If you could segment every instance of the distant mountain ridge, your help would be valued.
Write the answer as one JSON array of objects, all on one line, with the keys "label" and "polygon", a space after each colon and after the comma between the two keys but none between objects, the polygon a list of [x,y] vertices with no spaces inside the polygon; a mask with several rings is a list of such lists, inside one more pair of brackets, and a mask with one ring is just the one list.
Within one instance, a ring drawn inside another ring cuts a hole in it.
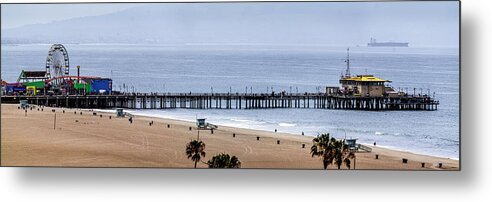
[{"label": "distant mountain ridge", "polygon": [[[27,25],[22,27],[2,30],[2,43],[90,43],[238,43],[282,41],[302,41],[302,35],[285,37],[289,32],[303,30],[317,31],[315,24],[323,23],[323,17],[318,16],[324,12],[314,7],[304,7],[298,10],[300,14],[292,13],[290,9],[284,9],[285,5],[281,4],[270,6],[263,6],[259,4],[244,4],[240,6],[233,4],[170,4],[163,6],[142,6],[104,15],[76,18],[42,24]],[[310,23],[306,24],[307,19]],[[285,22],[289,22],[287,26]]]}]

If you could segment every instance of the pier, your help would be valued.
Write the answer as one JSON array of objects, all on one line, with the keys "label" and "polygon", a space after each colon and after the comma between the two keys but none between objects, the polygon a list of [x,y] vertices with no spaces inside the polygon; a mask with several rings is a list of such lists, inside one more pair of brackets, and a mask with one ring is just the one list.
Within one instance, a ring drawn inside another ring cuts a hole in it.
[{"label": "pier", "polygon": [[[80,66],[77,66],[77,76],[69,76],[69,70],[68,55],[64,46],[60,44],[53,44],[48,54],[45,71],[22,71],[16,83],[2,83],[2,90],[1,103],[19,103],[24,99],[30,104],[56,107],[77,108],[100,108],[155,109],[173,109],[177,108],[192,109],[256,109],[289,108],[337,109],[350,110],[421,110],[432,111],[437,110],[439,102],[430,97],[430,90],[427,95],[420,93],[411,95],[405,92],[398,91],[386,84],[392,82],[369,74],[357,75],[352,75],[350,69],[350,58],[348,47],[345,74],[340,76],[339,82],[341,86],[326,86],[325,93],[288,93],[284,91],[276,93],[259,93],[200,93],[123,93],[113,90],[112,79],[90,76],[80,76]],[[56,53],[63,55],[63,60],[51,56]]]},{"label": "pier", "polygon": [[430,111],[437,110],[439,102],[426,95],[408,95],[393,97],[388,96],[370,97],[364,97],[353,95],[344,95],[321,93],[268,94],[254,93],[147,93],[133,93],[129,94],[91,95],[55,95],[51,96],[47,95],[33,96],[10,96],[2,95],[1,103],[14,103],[18,104],[21,100],[26,100],[30,104],[58,107],[75,108],[100,108],[98,109],[111,108],[144,109],[173,109],[177,108],[190,109],[260,109],[283,108],[303,108],[326,109],[359,110],[423,110]]}]

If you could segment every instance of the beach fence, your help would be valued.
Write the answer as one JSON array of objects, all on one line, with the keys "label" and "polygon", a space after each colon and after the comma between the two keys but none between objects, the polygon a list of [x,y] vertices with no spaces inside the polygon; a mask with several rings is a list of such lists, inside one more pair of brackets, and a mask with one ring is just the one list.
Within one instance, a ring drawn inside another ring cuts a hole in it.
[{"label": "beach fence", "polygon": [[75,95],[35,96],[2,96],[2,103],[16,102],[18,98],[27,100],[31,104],[72,108],[117,108],[140,109],[172,109],[176,108],[199,109],[256,109],[279,108],[304,108],[327,109],[364,110],[425,110],[430,111],[437,110],[439,102],[430,97],[426,96],[405,95],[394,97],[384,96],[364,97],[349,95],[343,95],[319,93],[294,93],[290,94],[242,93],[165,93],[161,94],[155,93],[136,93],[132,94],[98,95]]}]

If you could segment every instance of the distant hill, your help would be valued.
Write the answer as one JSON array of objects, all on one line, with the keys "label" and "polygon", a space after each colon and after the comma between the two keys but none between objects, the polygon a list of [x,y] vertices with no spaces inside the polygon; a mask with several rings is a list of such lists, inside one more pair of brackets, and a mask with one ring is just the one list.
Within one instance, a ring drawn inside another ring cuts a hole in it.
[{"label": "distant hill", "polygon": [[328,29],[324,27],[331,19],[327,18],[326,11],[313,4],[297,8],[291,4],[264,4],[260,3],[252,4],[214,4],[162,4],[138,7],[114,13],[97,16],[85,17],[71,19],[42,24],[27,25],[22,27],[2,30],[2,43],[149,43],[269,43],[273,42],[292,43],[323,40]]}]

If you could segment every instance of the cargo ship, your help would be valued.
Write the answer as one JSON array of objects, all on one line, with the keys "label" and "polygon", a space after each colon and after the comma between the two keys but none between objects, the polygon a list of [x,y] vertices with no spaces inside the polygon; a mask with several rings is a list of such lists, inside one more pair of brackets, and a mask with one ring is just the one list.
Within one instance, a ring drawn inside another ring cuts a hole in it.
[{"label": "cargo ship", "polygon": [[366,45],[369,47],[408,47],[409,42],[377,42],[376,39],[372,38],[371,38],[369,43]]}]

